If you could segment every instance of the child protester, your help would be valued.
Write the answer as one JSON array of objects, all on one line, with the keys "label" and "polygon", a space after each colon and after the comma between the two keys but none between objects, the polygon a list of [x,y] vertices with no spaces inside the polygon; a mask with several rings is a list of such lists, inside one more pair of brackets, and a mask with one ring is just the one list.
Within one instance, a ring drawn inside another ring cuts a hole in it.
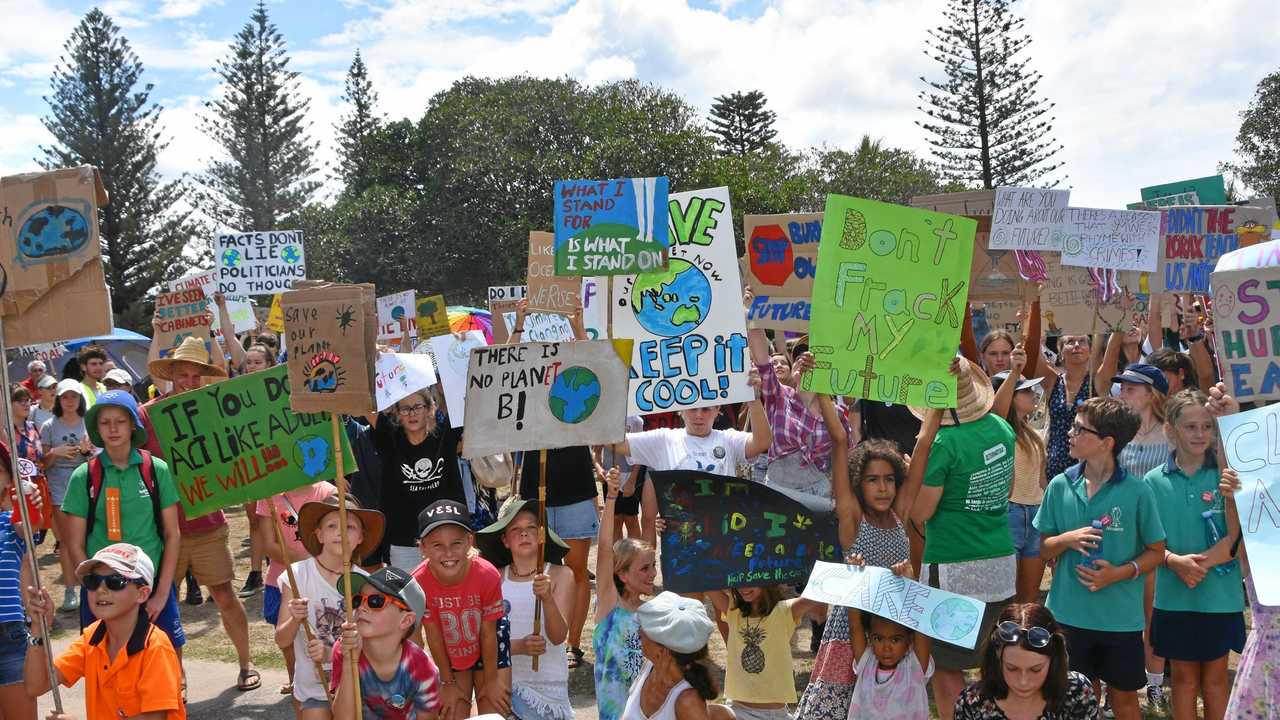
[{"label": "child protester", "polygon": [[501,574],[484,558],[470,556],[474,538],[467,505],[451,500],[438,500],[421,511],[418,520],[419,548],[425,560],[412,573],[430,600],[423,623],[427,644],[440,669],[444,714],[459,717],[470,717],[473,693],[480,713],[510,713],[510,692],[499,679],[498,669],[510,668],[510,649],[500,647],[497,624],[504,614]]},{"label": "child protester", "polygon": [[1051,480],[1033,524],[1042,535],[1042,555],[1048,562],[1056,559],[1047,605],[1064,628],[1071,668],[1095,682],[1104,681],[1117,720],[1135,720],[1140,717],[1137,691],[1147,685],[1142,629],[1144,625],[1142,576],[1160,565],[1165,552],[1165,533],[1150,485],[1125,472],[1118,462],[1119,454],[1139,430],[1139,413],[1114,398],[1092,398],[1081,405],[1070,430],[1069,449],[1072,458],[1082,461]]},{"label": "child protester", "polygon": [[[23,537],[21,509],[13,505],[19,495],[11,494],[14,478],[7,446],[0,441],[0,718],[7,720],[34,720],[37,715],[36,702],[25,693],[23,672],[25,658],[31,639],[26,614],[23,607],[23,588],[31,583],[31,564],[26,557],[27,547]],[[25,486],[23,495],[31,494],[34,498],[26,498],[29,520],[36,521],[32,499],[39,499],[39,495],[29,481],[22,481],[20,486]]]},{"label": "child protester", "polygon": [[[168,637],[151,622],[146,606],[155,576],[153,563],[142,547],[126,543],[115,543],[98,550],[93,557],[77,565],[76,572],[90,598],[85,604],[96,619],[53,662],[59,684],[70,688],[84,678],[87,717],[103,720],[144,716],[150,720],[183,720],[187,715],[182,695],[180,662]],[[24,674],[26,693],[34,699],[51,688],[45,646],[36,640],[26,655]],[[27,587],[27,611],[49,623],[53,620],[53,604],[47,590]],[[66,720],[70,715],[49,715]]]},{"label": "child protester", "polygon": [[[341,627],[345,620],[344,597],[335,586],[343,571],[342,536],[338,499],[335,494],[320,501],[307,502],[298,511],[298,527],[302,542],[311,557],[293,563],[291,567],[297,587],[291,586],[287,572],[278,579],[282,606],[275,634],[276,644],[282,648],[292,645],[294,649],[293,697],[300,720],[330,720],[332,715],[326,683],[317,675],[316,662],[320,662],[325,672],[333,672],[328,665],[329,654],[341,635]],[[346,533],[353,574],[366,574],[355,563],[379,545],[383,534],[385,519],[379,511],[362,509],[355,499],[347,495]],[[300,628],[303,620],[308,622],[316,639],[309,641]]]},{"label": "child protester", "polygon": [[1246,639],[1241,569],[1232,557],[1232,547],[1241,533],[1233,499],[1218,491],[1220,476],[1214,419],[1205,406],[1209,399],[1197,390],[1184,390],[1169,400],[1165,428],[1175,448],[1167,462],[1150,471],[1144,478],[1154,493],[1157,509],[1168,537],[1162,565],[1157,569],[1154,605],[1150,629],[1151,644],[1157,656],[1169,659],[1172,666],[1172,705],[1174,720],[1192,720],[1197,714],[1197,696],[1203,696],[1205,718],[1220,720],[1224,716],[1229,695],[1228,660],[1230,651],[1242,652]]},{"label": "child protester", "polygon": [[[929,719],[928,684],[934,672],[930,637],[877,615],[863,613],[854,607],[849,609],[856,682],[847,716],[848,720],[859,720],[870,717],[897,720],[925,720]],[[910,563],[901,563],[891,568],[895,574],[910,578],[914,575]]]},{"label": "child protester", "polygon": [[[411,640],[426,611],[426,597],[421,587],[408,572],[388,566],[367,576],[356,574],[351,575],[352,602],[356,623],[343,623],[341,642],[333,646],[331,662],[333,670],[331,685],[335,720],[348,720],[355,717],[352,695],[355,689],[344,663],[344,654],[357,652],[361,699],[365,718],[435,720],[440,710],[438,670],[427,652]],[[337,591],[342,592],[342,580]]]},{"label": "child protester", "polygon": [[791,655],[791,640],[803,616],[819,607],[819,603],[801,598],[783,599],[781,586],[742,587],[708,593],[722,623],[727,626],[725,695],[739,720],[790,720],[785,706],[796,702],[794,664]]}]

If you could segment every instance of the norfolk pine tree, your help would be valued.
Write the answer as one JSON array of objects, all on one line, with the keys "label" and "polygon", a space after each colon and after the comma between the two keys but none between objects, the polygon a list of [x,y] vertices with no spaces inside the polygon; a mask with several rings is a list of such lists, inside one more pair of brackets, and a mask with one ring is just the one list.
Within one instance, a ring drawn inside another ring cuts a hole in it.
[{"label": "norfolk pine tree", "polygon": [[179,276],[184,268],[183,249],[196,232],[190,221],[191,212],[176,205],[185,191],[183,178],[163,183],[156,170],[158,153],[167,145],[158,127],[161,107],[148,101],[152,85],[140,83],[144,67],[116,24],[96,7],[86,14],[64,45],[65,52],[51,76],[51,94],[43,98],[51,108],[42,122],[55,139],[50,147],[41,146],[43,168],[52,169],[88,164],[99,168],[111,202],[99,211],[100,231],[106,280],[111,290],[115,325],[147,333],[153,308],[147,294],[167,279]]},{"label": "norfolk pine tree", "polygon": [[284,39],[269,18],[264,4],[260,1],[250,19],[235,38],[226,57],[213,70],[222,78],[221,97],[205,103],[206,113],[201,122],[203,131],[221,146],[226,156],[211,160],[201,176],[200,209],[217,224],[244,231],[282,229],[302,209],[321,184],[311,179],[318,169],[313,158],[317,145],[306,136],[305,118],[310,103],[299,94],[297,73],[289,70]]},{"label": "norfolk pine tree", "polygon": [[711,109],[710,117],[712,126],[711,131],[717,138],[718,148],[723,155],[744,155],[764,150],[774,143],[777,133],[773,126],[776,119],[776,112],[766,109],[767,99],[761,91],[754,90],[746,93],[737,92],[727,95],[716,97]]},{"label": "norfolk pine tree", "polygon": [[919,78],[933,89],[920,91],[921,109],[931,120],[915,123],[933,135],[929,140],[944,176],[967,185],[975,182],[988,189],[1000,186],[1027,186],[1040,182],[1063,166],[1052,159],[1063,147],[1051,136],[1053,119],[1048,113],[1055,106],[1040,99],[1036,93],[1041,74],[1028,69],[1029,59],[1018,57],[1031,41],[1029,35],[1019,34],[1025,21],[1009,12],[1013,0],[949,0],[944,13],[946,24],[930,31],[934,46],[925,53],[943,65],[947,79],[941,83]]},{"label": "norfolk pine tree", "polygon": [[341,121],[336,127],[339,159],[341,163],[338,174],[344,182],[348,193],[359,193],[370,184],[369,171],[366,155],[367,151],[362,149],[362,145],[382,124],[382,118],[376,111],[377,95],[368,76],[367,68],[357,48],[345,82],[345,90],[341,100],[349,105],[349,113],[342,116]]}]

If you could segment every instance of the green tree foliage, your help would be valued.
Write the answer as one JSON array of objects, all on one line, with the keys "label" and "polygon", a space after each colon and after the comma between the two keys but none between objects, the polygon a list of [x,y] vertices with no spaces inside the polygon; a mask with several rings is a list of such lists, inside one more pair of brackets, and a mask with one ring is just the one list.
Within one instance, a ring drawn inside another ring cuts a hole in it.
[{"label": "green tree foliage", "polygon": [[1024,20],[1009,11],[1014,0],[949,0],[944,13],[945,24],[929,32],[934,43],[928,54],[943,66],[946,79],[940,82],[921,79],[931,88],[920,92],[920,109],[929,119],[918,124],[932,135],[930,140],[944,176],[968,185],[976,183],[985,188],[1042,184],[1063,165],[1053,159],[1063,147],[1051,136],[1054,104],[1043,101],[1037,92],[1041,74],[1029,69],[1029,58],[1020,57],[1031,41],[1029,35],[1021,34]]},{"label": "green tree foliage", "polygon": [[341,100],[348,105],[348,111],[336,126],[338,151],[340,165],[338,174],[349,190],[362,191],[369,183],[367,175],[367,158],[362,145],[382,124],[382,116],[376,112],[377,95],[368,76],[367,68],[358,49],[347,74],[344,93]]},{"label": "green tree foliage", "polygon": [[943,184],[935,167],[907,150],[883,146],[883,141],[864,135],[858,147],[852,152],[841,149],[820,149],[812,153],[805,186],[809,193],[801,204],[821,211],[827,194],[839,194],[907,205],[913,196],[964,190],[963,185],[953,182]]},{"label": "green tree foliage", "polygon": [[202,130],[220,145],[225,156],[210,160],[206,170],[198,179],[203,189],[198,195],[201,210],[210,217],[244,231],[283,229],[318,189],[319,183],[311,179],[317,171],[313,155],[317,145],[306,137],[306,115],[310,103],[299,94],[298,73],[290,70],[284,39],[269,18],[264,3],[260,0],[250,19],[232,42],[227,56],[213,69],[222,80],[221,97],[205,103],[207,113],[202,119]]},{"label": "green tree foliage", "polygon": [[51,76],[51,94],[44,98],[49,104],[49,115],[42,121],[56,141],[49,147],[41,147],[43,167],[51,169],[87,164],[98,167],[111,200],[99,213],[103,258],[117,326],[148,333],[153,306],[147,296],[165,280],[179,276],[184,268],[183,249],[194,232],[189,212],[177,203],[186,191],[184,179],[162,182],[156,170],[157,157],[167,144],[159,129],[160,106],[150,102],[151,84],[142,84],[143,65],[116,24],[101,11],[95,8],[86,14],[64,45],[65,52]]},{"label": "green tree foliage", "polygon": [[1224,164],[1224,169],[1234,172],[1246,186],[1260,193],[1280,201],[1280,70],[1265,77],[1259,82],[1254,96],[1245,110],[1241,112],[1241,125],[1236,138],[1236,152],[1242,162]]},{"label": "green tree foliage", "polygon": [[762,91],[754,90],[747,92],[737,92],[716,97],[711,108],[710,118],[713,132],[716,136],[718,149],[725,155],[743,155],[763,151],[774,143],[777,133],[774,127],[777,114],[766,108],[767,100]]}]

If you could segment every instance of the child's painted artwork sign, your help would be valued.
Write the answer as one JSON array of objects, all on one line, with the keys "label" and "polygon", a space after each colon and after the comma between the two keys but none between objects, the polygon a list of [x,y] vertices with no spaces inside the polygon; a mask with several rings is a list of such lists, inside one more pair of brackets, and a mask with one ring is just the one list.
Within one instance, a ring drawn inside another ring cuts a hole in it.
[{"label": "child's painted artwork sign", "polygon": [[417,298],[415,305],[418,336],[423,339],[451,332],[446,303],[443,295],[437,294]]},{"label": "child's painted artwork sign", "polygon": [[419,390],[429,387],[437,382],[433,360],[429,355],[414,353],[379,353],[376,364],[375,379],[376,409],[381,412],[392,406],[401,399]]},{"label": "child's painted artwork sign", "polygon": [[814,289],[814,313],[810,329],[810,349],[818,365],[804,380],[804,390],[923,407],[955,407],[957,383],[947,370],[957,348],[966,304],[976,222],[967,218],[843,196],[828,195],[819,258],[819,270]]},{"label": "child's painted artwork sign", "polygon": [[747,247],[743,263],[748,284],[753,288],[754,298],[748,310],[747,321],[756,327],[803,332],[808,330],[811,308],[811,298],[823,218],[821,213],[798,214],[746,215],[743,221]]},{"label": "child's painted artwork sign", "polygon": [[668,179],[663,177],[604,180],[561,180],[553,185],[555,274],[564,276],[629,274],[654,271],[665,266],[664,253],[668,245],[667,207],[668,203]]},{"label": "child's painted artwork sign", "polygon": [[199,287],[191,289],[157,293],[155,300],[155,313],[157,321],[154,325],[154,335],[152,341],[159,347],[159,357],[166,358],[188,337],[194,336],[207,344],[211,339],[212,318],[208,310],[211,304]]},{"label": "child's painted artwork sign", "polygon": [[1170,207],[1163,210],[1162,237],[1157,292],[1206,294],[1210,292],[1210,277],[1219,258],[1228,252],[1269,241],[1271,229],[1276,220],[1275,206],[1262,207],[1223,205],[1219,206],[1185,206]]},{"label": "child's painted artwork sign", "polygon": [[[1280,405],[1271,405],[1219,418],[1217,422],[1228,466],[1236,470],[1240,477],[1241,488],[1234,497],[1242,534],[1251,568],[1275,568],[1280,561],[1280,491],[1280,456],[1276,451],[1276,440],[1280,432]],[[1259,603],[1272,606],[1280,605],[1280,574],[1269,572],[1252,572],[1252,579]],[[1225,529],[1225,522],[1219,527]]]},{"label": "child's painted artwork sign", "polygon": [[388,344],[398,348],[403,334],[400,323],[402,319],[408,319],[410,323],[410,333],[416,324],[416,304],[415,293],[412,289],[376,298],[376,303],[378,322],[378,333],[377,338],[379,342]]},{"label": "child's painted artwork sign", "polygon": [[274,231],[238,233],[220,233],[215,236],[214,249],[218,264],[217,290],[229,296],[252,295],[270,295],[290,289],[296,281],[306,279],[304,238],[301,230]]},{"label": "child's painted artwork sign", "polygon": [[1218,363],[1229,393],[1241,402],[1260,402],[1280,399],[1280,299],[1276,292],[1280,287],[1280,241],[1271,241],[1229,253],[1220,258],[1211,277],[1213,292],[1212,306]]},{"label": "child's painted artwork sign", "polygon": [[613,280],[613,336],[635,339],[631,365],[629,414],[644,414],[753,400],[754,392],[748,384],[745,321],[728,188],[721,188],[671,194],[669,204],[671,246],[666,269]]},{"label": "child's painted artwork sign", "polygon": [[353,415],[373,413],[374,363],[377,330],[374,291],[372,284],[352,285],[303,281],[297,288],[282,294],[282,304],[286,334],[287,362],[293,409],[297,412],[327,411]]}]

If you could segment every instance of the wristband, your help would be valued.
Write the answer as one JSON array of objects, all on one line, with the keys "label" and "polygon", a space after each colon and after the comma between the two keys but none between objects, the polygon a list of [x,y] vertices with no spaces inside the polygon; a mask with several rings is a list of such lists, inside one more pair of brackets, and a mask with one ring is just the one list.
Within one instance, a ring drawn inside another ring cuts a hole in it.
[{"label": "wristband", "polygon": [[44,647],[45,643],[44,638],[38,635],[28,635],[28,645],[31,647]]},{"label": "wristband", "polygon": [[1139,566],[1136,561],[1131,560],[1128,564],[1133,567],[1134,571],[1134,575],[1132,579],[1137,579],[1141,575],[1141,571]]},{"label": "wristband", "polygon": [[1205,337],[1206,336],[1202,333],[1193,336],[1186,339],[1188,344],[1200,342],[1204,341]]},{"label": "wristband", "polygon": [[525,328],[521,327],[516,327],[512,332],[512,334],[519,333],[523,333]]}]

